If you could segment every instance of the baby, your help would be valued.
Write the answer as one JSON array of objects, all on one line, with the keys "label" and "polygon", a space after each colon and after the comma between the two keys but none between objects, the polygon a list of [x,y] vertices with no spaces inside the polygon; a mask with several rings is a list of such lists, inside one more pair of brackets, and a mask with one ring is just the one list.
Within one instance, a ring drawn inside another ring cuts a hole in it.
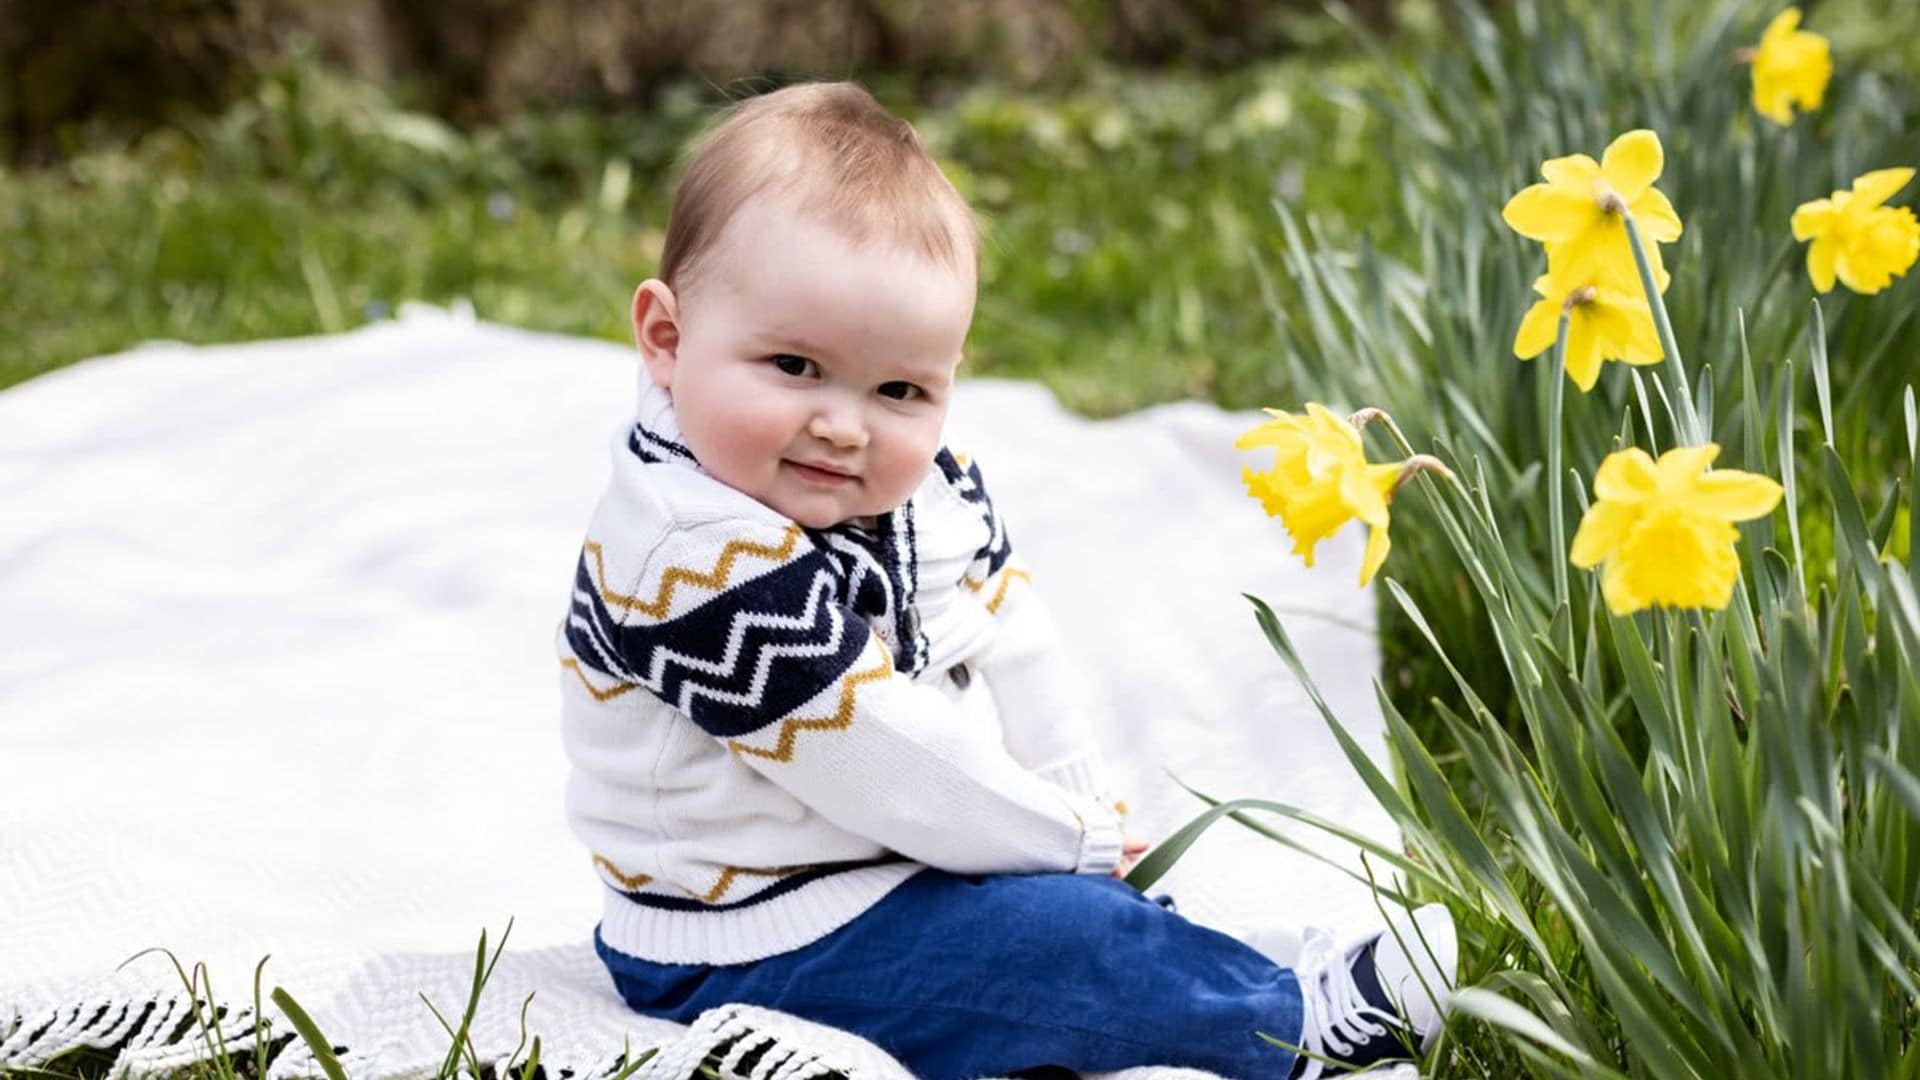
[{"label": "baby", "polygon": [[[1297,974],[1229,936],[1196,925],[1116,880],[1145,846],[1126,839],[1059,643],[974,463],[941,444],[974,305],[978,240],[971,212],[908,126],[851,83],[796,86],[743,103],[697,148],[676,191],[658,277],[638,286],[631,314],[643,368],[636,423],[618,433],[611,480],[587,531],[560,640],[570,825],[590,850],[605,896],[595,943],[621,995],[636,1011],[685,1022],[713,1005],[747,1001],[863,1034],[929,1080],[999,1075],[1051,1066],[1083,1071],[1180,1064],[1235,1077],[1319,1077],[1399,1056],[1437,1032],[1455,961],[1451,919],[1429,907]],[[1296,1056],[1259,1034],[1308,1050]]]}]

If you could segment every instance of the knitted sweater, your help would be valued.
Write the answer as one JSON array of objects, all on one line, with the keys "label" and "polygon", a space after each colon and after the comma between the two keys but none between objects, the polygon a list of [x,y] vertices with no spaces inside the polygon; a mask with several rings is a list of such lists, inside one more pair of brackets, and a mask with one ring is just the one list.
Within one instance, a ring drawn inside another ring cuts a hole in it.
[{"label": "knitted sweater", "polygon": [[801,947],[848,923],[925,865],[960,873],[1109,872],[1119,861],[1120,835],[1080,704],[1060,662],[1057,636],[1011,549],[977,467],[943,448],[909,502],[881,517],[812,531],[708,475],[681,443],[669,396],[643,377],[638,420],[616,438],[612,478],[594,514],[576,568],[570,612],[559,633],[563,738],[571,763],[566,813],[606,888],[600,933],[610,947],[643,959],[673,963],[742,963]]}]

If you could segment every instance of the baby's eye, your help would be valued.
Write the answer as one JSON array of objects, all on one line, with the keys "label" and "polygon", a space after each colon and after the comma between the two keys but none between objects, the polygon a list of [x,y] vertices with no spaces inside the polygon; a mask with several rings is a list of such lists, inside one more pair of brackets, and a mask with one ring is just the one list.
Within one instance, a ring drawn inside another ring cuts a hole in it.
[{"label": "baby's eye", "polygon": [[924,391],[916,385],[902,381],[892,381],[881,385],[877,390],[881,395],[898,400],[909,400],[917,397],[924,396]]},{"label": "baby's eye", "polygon": [[788,375],[798,377],[804,377],[813,373],[817,370],[817,365],[811,359],[791,354],[777,354],[771,357],[771,361],[779,370]]}]

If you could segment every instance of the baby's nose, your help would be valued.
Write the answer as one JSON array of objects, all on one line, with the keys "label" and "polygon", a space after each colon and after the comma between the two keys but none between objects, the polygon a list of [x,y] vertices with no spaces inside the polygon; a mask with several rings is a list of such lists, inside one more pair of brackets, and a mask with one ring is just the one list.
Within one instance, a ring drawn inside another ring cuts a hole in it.
[{"label": "baby's nose", "polygon": [[844,447],[857,449],[865,446],[868,440],[866,429],[855,410],[823,410],[813,418],[809,425],[809,434],[816,438]]}]

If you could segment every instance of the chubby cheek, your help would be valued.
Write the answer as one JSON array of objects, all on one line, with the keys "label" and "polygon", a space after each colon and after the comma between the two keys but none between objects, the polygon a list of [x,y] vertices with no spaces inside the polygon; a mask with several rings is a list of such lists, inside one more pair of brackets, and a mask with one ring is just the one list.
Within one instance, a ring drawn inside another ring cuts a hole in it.
[{"label": "chubby cheek", "polygon": [[777,420],[751,408],[753,395],[729,392],[723,387],[711,387],[694,407],[683,409],[679,415],[683,433],[705,467],[725,483],[742,490],[755,491],[774,479],[782,443]]},{"label": "chubby cheek", "polygon": [[940,446],[941,424],[935,422],[915,426],[890,442],[884,461],[875,461],[875,487],[884,491],[885,496],[897,505],[905,501],[924,479]]}]

